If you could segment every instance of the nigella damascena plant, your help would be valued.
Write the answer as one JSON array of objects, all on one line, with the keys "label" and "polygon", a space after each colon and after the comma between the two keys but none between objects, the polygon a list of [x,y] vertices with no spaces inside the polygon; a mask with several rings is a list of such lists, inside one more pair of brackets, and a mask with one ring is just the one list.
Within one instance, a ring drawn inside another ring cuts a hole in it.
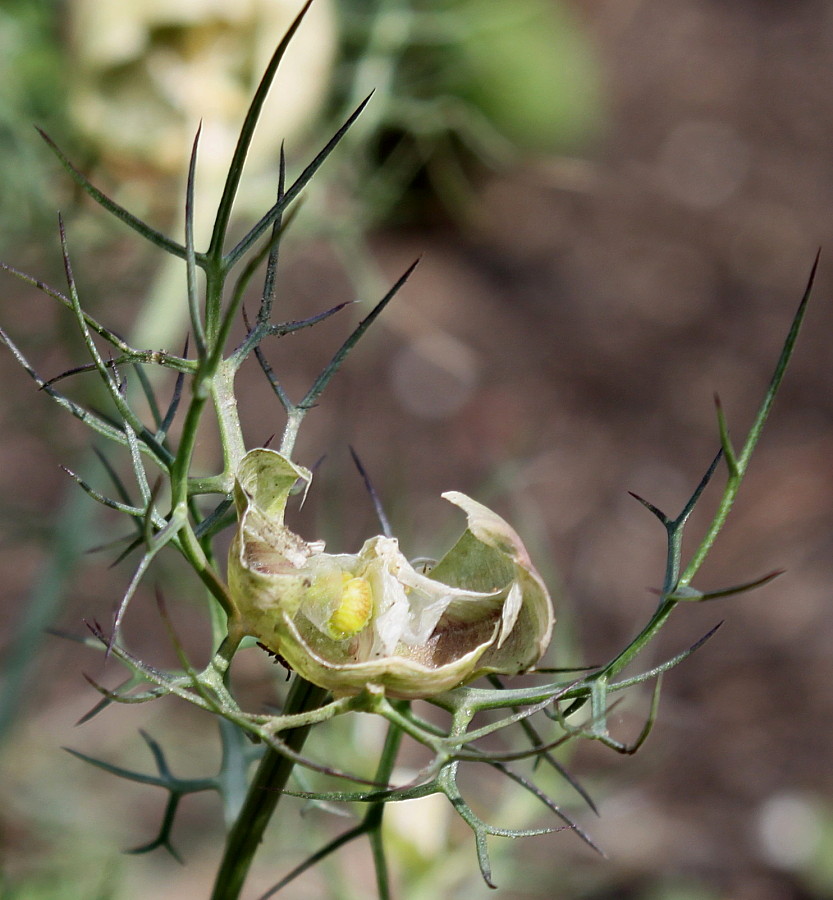
[{"label": "nigella damascena plant", "polygon": [[512,675],[531,669],[548,646],[554,621],[551,599],[520,538],[500,516],[465,495],[454,491],[442,495],[466,513],[468,526],[453,548],[427,572],[417,570],[403,555],[395,538],[378,536],[368,539],[357,554],[326,554],[323,542],[306,542],[282,523],[288,496],[296,481],[310,482],[311,473],[275,451],[257,448],[244,456],[236,477],[235,498],[239,521],[230,551],[228,581],[241,628],[279,656],[300,675],[337,696],[354,695],[371,686],[384,689],[390,697],[413,699],[429,697],[489,673]]}]

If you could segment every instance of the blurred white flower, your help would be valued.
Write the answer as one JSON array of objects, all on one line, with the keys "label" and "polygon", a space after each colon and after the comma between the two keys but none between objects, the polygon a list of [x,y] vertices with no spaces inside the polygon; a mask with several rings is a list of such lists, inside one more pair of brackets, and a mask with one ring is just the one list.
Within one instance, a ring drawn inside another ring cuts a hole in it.
[{"label": "blurred white flower", "polygon": [[[270,56],[303,5],[302,0],[164,0],[71,0],[69,10],[73,55],[71,112],[80,130],[105,154],[123,158],[158,171],[179,172],[183,164],[183,149],[190,146],[199,121],[203,121],[201,164],[225,171],[234,148],[241,121]],[[315,0],[292,41],[281,64],[279,79],[267,99],[249,159],[254,170],[274,162],[281,140],[297,135],[317,115],[326,91],[335,49],[335,20],[330,0]]]}]

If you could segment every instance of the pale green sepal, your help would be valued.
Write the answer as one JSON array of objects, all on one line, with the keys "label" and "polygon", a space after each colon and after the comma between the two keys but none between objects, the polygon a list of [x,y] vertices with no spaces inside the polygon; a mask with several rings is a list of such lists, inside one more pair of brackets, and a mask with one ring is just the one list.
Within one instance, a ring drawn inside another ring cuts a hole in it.
[{"label": "pale green sepal", "polygon": [[238,528],[230,549],[228,574],[229,590],[238,612],[243,616],[254,635],[274,616],[278,602],[297,610],[303,593],[305,580],[299,570],[313,552],[323,550],[323,543],[309,545],[283,525],[284,511],[290,492],[299,479],[308,485],[312,474],[271,449],[257,449],[248,452],[241,462],[235,483],[234,494],[238,515]]},{"label": "pale green sepal", "polygon": [[303,482],[306,490],[312,478],[311,471],[294,463],[276,451],[263,448],[258,448],[247,453],[241,461],[237,474],[235,488],[235,501],[238,511],[238,515],[242,517],[252,505],[282,524],[285,507],[291,490],[299,480]]},{"label": "pale green sepal", "polygon": [[477,674],[515,674],[530,668],[543,654],[549,645],[555,620],[552,601],[545,584],[532,563],[525,545],[512,527],[494,512],[461,492],[452,491],[443,493],[442,497],[461,508],[468,517],[467,530],[462,537],[434,569],[430,575],[448,583],[453,578],[461,578],[470,587],[484,590],[489,580],[493,582],[508,575],[509,588],[502,613],[501,631],[496,642],[480,662]]}]

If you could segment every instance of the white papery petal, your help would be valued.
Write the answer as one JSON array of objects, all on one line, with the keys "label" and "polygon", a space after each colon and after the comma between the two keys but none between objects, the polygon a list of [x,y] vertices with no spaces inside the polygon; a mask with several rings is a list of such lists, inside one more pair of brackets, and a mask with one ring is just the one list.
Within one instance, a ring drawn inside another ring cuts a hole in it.
[{"label": "white papery petal", "polygon": [[401,640],[401,636],[407,627],[410,610],[407,596],[404,588],[392,574],[385,570],[381,569],[369,578],[373,590],[375,606],[373,624],[375,635],[372,650],[373,655],[391,655]]},{"label": "white papery petal", "polygon": [[497,645],[500,648],[515,626],[523,601],[523,592],[518,581],[514,581],[504,603],[501,619],[501,627]]}]

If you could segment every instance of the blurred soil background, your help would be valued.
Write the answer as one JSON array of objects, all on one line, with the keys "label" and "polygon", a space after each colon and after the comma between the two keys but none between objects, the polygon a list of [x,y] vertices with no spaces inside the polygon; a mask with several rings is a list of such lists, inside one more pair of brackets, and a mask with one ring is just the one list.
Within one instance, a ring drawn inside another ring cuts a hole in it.
[{"label": "blurred soil background", "polygon": [[[327,126],[376,86],[368,114],[312,187],[284,256],[279,318],[300,319],[355,296],[370,304],[418,256],[416,272],[311,415],[297,451],[300,463],[323,461],[299,530],[350,552],[378,528],[346,447],[354,446],[383,497],[406,554],[430,556],[459,525],[438,494],[462,489],[506,514],[526,539],[557,597],[559,623],[551,664],[603,663],[625,645],[651,613],[664,564],[664,530],[626,492],[634,490],[673,516],[681,509],[718,447],[713,395],[718,393],[738,444],[760,402],[819,245],[823,256],[805,331],[728,526],[697,583],[703,590],[739,583],[781,568],[786,574],[754,593],[677,611],[644,665],[670,657],[725,619],[715,638],[665,678],[659,720],[645,747],[633,759],[587,744],[565,758],[599,803],[598,819],[565,790],[562,800],[608,855],[599,859],[568,832],[493,847],[499,897],[565,900],[788,900],[833,898],[833,308],[833,6],[823,0],[608,0],[518,3],[516,21],[500,21],[495,0],[391,3],[386,37],[367,44],[383,3],[314,5],[317,26],[283,71],[301,108],[268,115],[240,213],[252,220],[272,202],[279,140],[286,135],[291,177],[328,137]],[[212,723],[179,705],[110,710],[77,730],[72,725],[97,699],[81,672],[115,685],[120,674],[87,647],[42,634],[47,626],[82,635],[84,618],[107,622],[130,571],[83,551],[121,532],[59,470],[60,463],[105,478],[88,458],[84,428],[53,406],[5,351],[0,357],[2,642],[5,671],[2,802],[3,898],[206,897],[222,832],[218,803],[190,797],[173,835],[185,867],[158,850],[138,858],[118,852],[151,839],[162,812],[163,795],[86,767],[60,746],[152,771],[139,726],[165,743],[181,776],[212,770]],[[251,87],[241,72],[258,72],[280,35],[291,4],[179,4],[181,11],[79,1],[63,3],[8,2],[0,10],[0,244],[4,261],[60,287],[62,274],[53,210],[63,208],[82,295],[98,316],[142,345],[181,349],[185,325],[168,315],[184,297],[184,269],[169,269],[132,234],[80,196],[30,126],[43,125],[101,187],[158,226],[176,233],[188,146],[204,116],[201,205],[207,215]],[[69,314],[11,277],[2,276],[2,326],[47,377],[85,361]],[[424,859],[415,806],[390,840],[425,878],[400,896],[485,897],[469,835],[435,811],[423,815],[448,842],[434,868]],[[338,316],[317,332],[282,342],[269,356],[293,397],[305,390],[348,329]],[[241,407],[251,447],[282,428],[279,405],[254,367],[242,381]],[[165,638],[148,589],[135,600],[126,628],[135,650],[163,661]],[[187,579],[168,603],[198,656],[207,652],[199,592]],[[355,848],[330,863],[343,897],[359,896],[366,851]],[[650,697],[636,692],[611,717],[617,737],[638,734]],[[270,701],[275,673],[253,657],[240,674],[253,703]],[[289,898],[328,895],[314,874],[286,891]],[[159,581],[169,585],[181,567],[163,559]],[[287,868],[263,864],[262,891]],[[216,445],[206,436],[202,463],[216,467]],[[473,778],[472,790],[488,798],[491,785]],[[75,389],[93,396],[93,375]]]}]

